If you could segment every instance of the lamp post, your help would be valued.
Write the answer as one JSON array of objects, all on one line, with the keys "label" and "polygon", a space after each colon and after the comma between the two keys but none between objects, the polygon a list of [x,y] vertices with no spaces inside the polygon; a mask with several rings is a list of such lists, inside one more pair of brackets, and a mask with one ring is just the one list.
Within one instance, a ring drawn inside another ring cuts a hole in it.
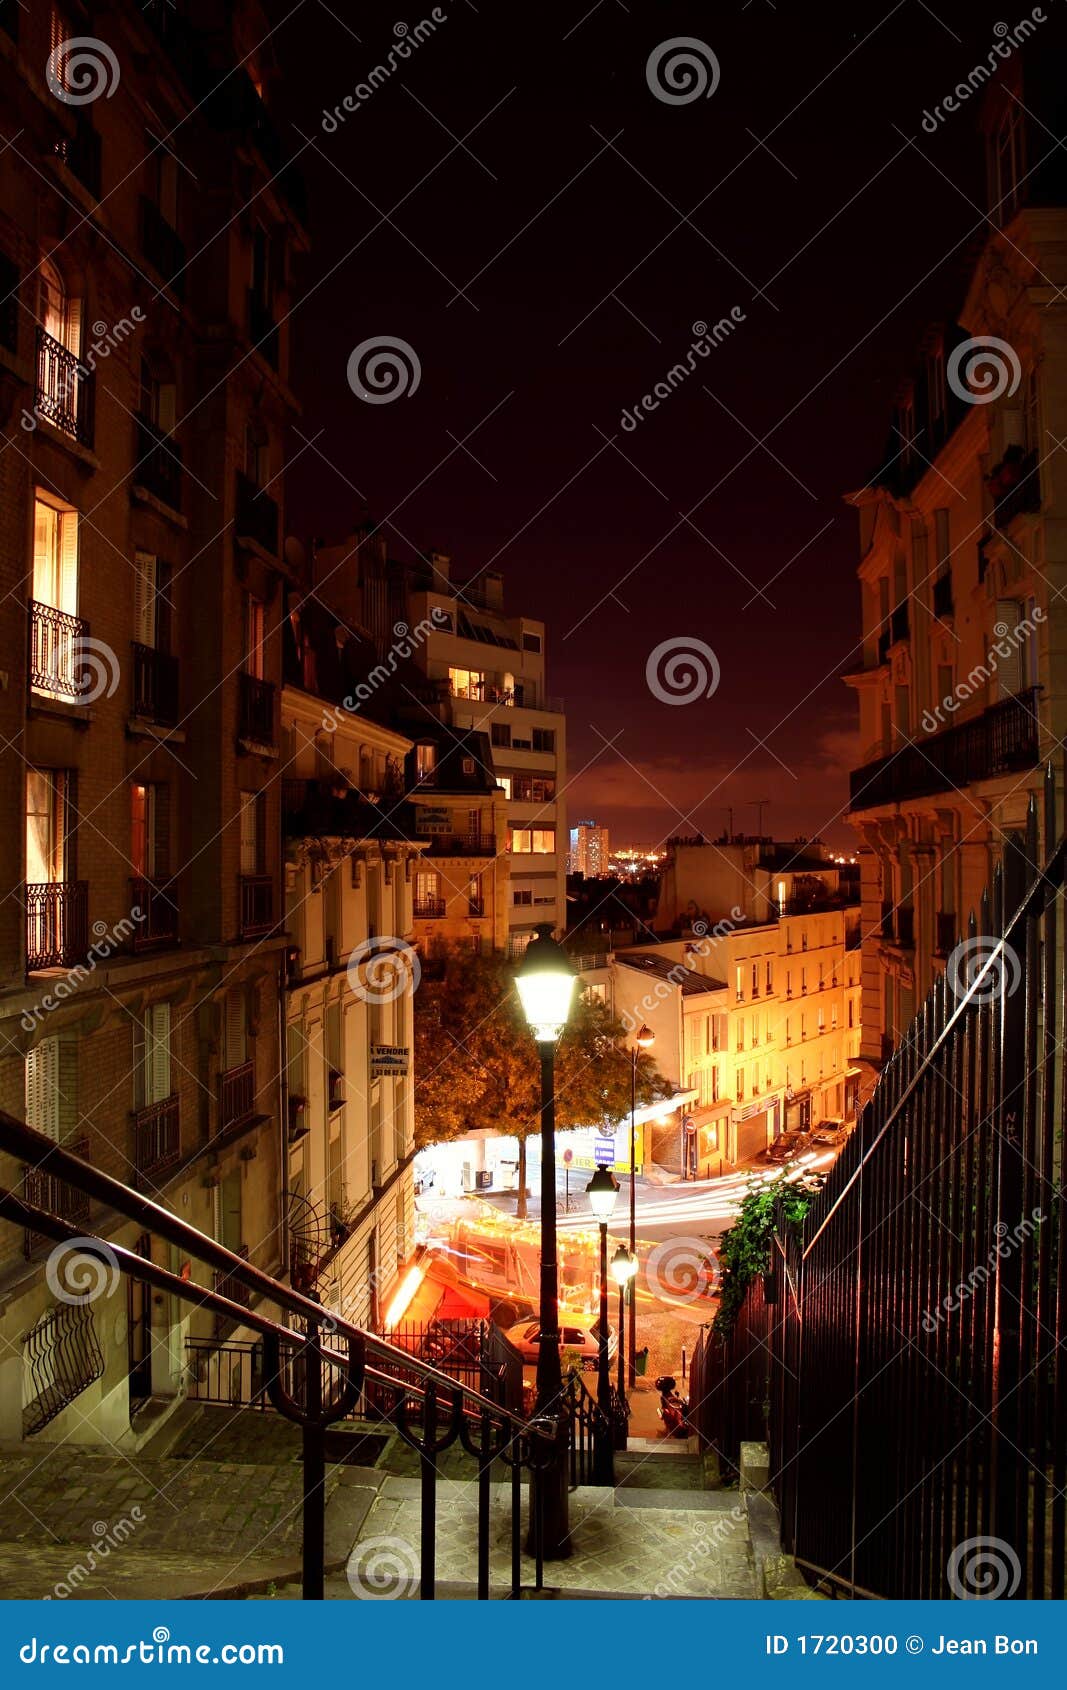
[{"label": "lamp post", "polygon": [[551,924],[541,924],[526,950],[516,976],[517,989],[528,1024],[539,1049],[541,1074],[541,1246],[538,1356],[536,1372],[536,1409],[538,1416],[555,1415],[560,1423],[552,1459],[535,1475],[532,1488],[531,1544],[535,1535],[535,1509],[540,1513],[542,1554],[546,1560],[567,1558],[570,1553],[566,1429],[563,1418],[557,1270],[554,1073],[556,1044],[566,1024],[573,1000],[577,977],[569,957],[551,937]]},{"label": "lamp post", "polygon": [[[654,1033],[643,1023],[637,1032],[631,1054],[630,1184],[629,1227],[629,1251],[634,1263],[633,1273],[636,1274],[636,1123],[637,1070],[640,1051],[650,1049],[654,1043]],[[628,1357],[628,1382],[631,1391],[636,1385],[636,1285],[632,1279],[629,1288]],[[623,1337],[620,1331],[620,1346]]]},{"label": "lamp post", "polygon": [[624,1383],[625,1351],[623,1340],[626,1289],[637,1268],[636,1258],[631,1255],[624,1245],[620,1244],[612,1258],[611,1271],[619,1289],[619,1333],[618,1356],[618,1390],[620,1398],[625,1396]]},{"label": "lamp post", "polygon": [[613,1445],[614,1441],[608,1342],[608,1284],[607,1233],[608,1223],[614,1211],[618,1195],[618,1183],[607,1168],[597,1168],[586,1189],[591,1209],[599,1224],[600,1242],[600,1304],[598,1334],[598,1391],[597,1396],[600,1419],[594,1442],[594,1484],[614,1485]]}]

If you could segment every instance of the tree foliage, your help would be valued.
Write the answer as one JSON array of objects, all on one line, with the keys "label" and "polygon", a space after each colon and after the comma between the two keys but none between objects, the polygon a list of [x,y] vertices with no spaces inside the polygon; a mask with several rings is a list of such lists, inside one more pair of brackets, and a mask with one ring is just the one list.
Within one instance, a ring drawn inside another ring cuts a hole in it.
[{"label": "tree foliage", "polygon": [[713,1325],[714,1334],[721,1339],[727,1339],[733,1330],[749,1285],[756,1276],[767,1271],[770,1267],[772,1240],[776,1227],[800,1225],[823,1181],[822,1176],[809,1174],[793,1180],[753,1185],[742,1200],[735,1224],[720,1236],[718,1255],[721,1277],[718,1312]]},{"label": "tree foliage", "polygon": [[[448,1141],[485,1128],[520,1139],[540,1130],[540,1071],[537,1050],[524,1018],[515,986],[514,966],[498,956],[482,957],[450,946],[428,958],[414,1002],[415,1130],[417,1147]],[[559,1130],[623,1119],[630,1110],[631,1058],[621,1025],[599,999],[579,993],[556,1055],[556,1123]],[[637,1098],[642,1105],[669,1096],[673,1088],[643,1051],[638,1058]]]}]

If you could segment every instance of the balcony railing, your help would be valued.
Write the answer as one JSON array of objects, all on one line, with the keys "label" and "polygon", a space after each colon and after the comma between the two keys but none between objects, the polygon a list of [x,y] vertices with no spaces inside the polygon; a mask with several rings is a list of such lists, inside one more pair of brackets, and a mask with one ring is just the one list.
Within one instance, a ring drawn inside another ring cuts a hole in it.
[{"label": "balcony railing", "polygon": [[238,540],[252,541],[274,557],[278,554],[279,516],[278,504],[271,495],[259,487],[242,472],[237,472],[236,488],[235,535]]},{"label": "balcony railing", "polygon": [[149,262],[174,293],[180,297],[184,294],[185,247],[183,243],[170,223],[163,217],[155,203],[143,195],[141,201],[142,237],[142,249]]},{"label": "balcony railing", "polygon": [[88,947],[87,907],[88,903],[88,881],[64,881],[27,884],[25,889],[26,909],[26,967],[29,972],[54,967],[72,967],[84,960]]},{"label": "balcony railing", "polygon": [[179,1100],[176,1094],[161,1101],[144,1106],[134,1114],[134,1160],[139,1183],[144,1184],[177,1165],[181,1157]]},{"label": "balcony railing", "polygon": [[1037,688],[1033,688],[989,707],[980,717],[903,747],[898,753],[853,771],[850,778],[851,808],[856,811],[958,788],[1033,767],[1038,758]]},{"label": "balcony railing", "polygon": [[428,855],[439,856],[490,857],[495,856],[496,844],[493,835],[480,833],[450,833],[428,836]]},{"label": "balcony railing", "polygon": [[218,1126],[220,1134],[229,1128],[247,1121],[252,1117],[255,1099],[254,1066],[250,1060],[222,1072],[219,1077]]},{"label": "balcony railing", "polygon": [[140,918],[132,940],[132,948],[136,953],[177,942],[179,935],[179,908],[175,881],[159,883],[146,877],[135,877],[130,880],[131,909],[140,910]]},{"label": "balcony railing", "polygon": [[[220,1295],[243,1308],[248,1309],[251,1304],[251,1294],[248,1286],[235,1272],[231,1273],[216,1271],[213,1276],[214,1289]],[[238,1244],[234,1254],[243,1261],[248,1261],[250,1253],[247,1244]],[[215,1324],[217,1333],[227,1324],[224,1317],[216,1313]]]},{"label": "balcony railing", "polygon": [[239,676],[240,697],[239,708],[239,735],[243,739],[264,745],[275,744],[274,711],[275,688],[272,682],[242,671]]},{"label": "balcony railing", "polygon": [[239,878],[240,936],[246,939],[260,937],[270,932],[273,926],[273,879],[268,875],[244,875]]},{"label": "balcony railing", "polygon": [[50,697],[76,701],[85,690],[85,677],[82,660],[89,625],[82,619],[37,601],[30,601],[30,620],[29,678],[31,691]]},{"label": "balcony railing", "polygon": [[[43,1164],[35,1167],[27,1166],[23,1168],[23,1194],[26,1202],[81,1227],[88,1224],[90,1213],[89,1197],[86,1193],[57,1177],[47,1169],[47,1157]],[[46,1240],[43,1234],[27,1229],[24,1238],[24,1253],[28,1257],[35,1248]],[[64,1145],[72,1154],[88,1159],[89,1138],[82,1138]]]},{"label": "balcony railing", "polygon": [[249,337],[257,351],[274,370],[278,370],[279,346],[279,328],[268,305],[262,301],[254,290],[248,289],[248,317]]},{"label": "balcony railing", "polygon": [[169,653],[133,642],[132,646],[133,660],[133,692],[132,711],[135,716],[160,726],[174,727],[178,720],[178,659]]},{"label": "balcony railing", "polygon": [[435,919],[444,918],[446,911],[446,900],[442,898],[423,898],[415,897],[413,904],[413,914],[416,919]]},{"label": "balcony railing", "polygon": [[180,511],[182,496],[182,456],[180,447],[150,420],[141,413],[136,416],[136,445],[137,467],[135,473],[135,481],[173,510]]},{"label": "balcony railing", "polygon": [[77,357],[39,325],[36,331],[35,411],[45,420],[86,447],[92,447],[94,435],[94,374],[80,368]]}]

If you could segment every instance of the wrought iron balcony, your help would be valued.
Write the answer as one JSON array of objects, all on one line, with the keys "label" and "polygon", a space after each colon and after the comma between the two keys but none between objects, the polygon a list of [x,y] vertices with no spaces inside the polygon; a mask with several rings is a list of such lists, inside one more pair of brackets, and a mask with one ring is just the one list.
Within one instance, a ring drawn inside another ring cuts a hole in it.
[{"label": "wrought iron balcony", "polygon": [[59,881],[43,883],[28,883],[25,889],[26,911],[26,966],[28,972],[54,967],[72,967],[84,960],[88,949],[88,926],[87,921],[88,881]]},{"label": "wrought iron balcony", "polygon": [[248,289],[248,317],[249,337],[257,351],[274,370],[278,370],[279,348],[279,329],[268,304],[262,300],[254,290]]},{"label": "wrought iron balcony", "polygon": [[250,1120],[253,1114],[255,1098],[254,1065],[250,1060],[224,1071],[219,1076],[218,1131],[223,1132],[229,1128]]},{"label": "wrought iron balcony", "polygon": [[415,919],[439,919],[444,917],[446,912],[446,900],[442,898],[416,898],[412,908]]},{"label": "wrought iron balcony", "polygon": [[428,836],[428,855],[435,856],[494,857],[496,850],[496,843],[492,834],[472,833],[447,833]]},{"label": "wrought iron balcony", "polygon": [[36,332],[35,410],[42,418],[86,447],[92,447],[94,435],[94,404],[95,378],[92,372],[80,368],[78,358],[38,324]]},{"label": "wrought iron balcony", "polygon": [[140,1185],[153,1180],[177,1164],[181,1155],[179,1098],[175,1094],[163,1100],[145,1106],[134,1113],[134,1163]]},{"label": "wrought iron balcony", "polygon": [[173,510],[180,511],[182,496],[182,456],[180,447],[150,420],[142,414],[136,416],[136,445],[137,467],[135,473],[135,481]]},{"label": "wrought iron balcony", "polygon": [[24,1338],[24,1354],[29,1387],[22,1413],[23,1436],[30,1437],[40,1432],[105,1372],[104,1357],[96,1335],[93,1308],[89,1302],[57,1304],[43,1313]]},{"label": "wrought iron balcony", "polygon": [[275,744],[274,710],[275,688],[272,682],[242,671],[239,676],[240,697],[239,714],[239,736],[243,739],[267,746]]},{"label": "wrought iron balcony", "polygon": [[77,701],[85,690],[85,674],[81,661],[89,626],[84,620],[38,601],[30,601],[30,618],[29,682],[32,691],[49,697]]},{"label": "wrought iron balcony", "polygon": [[[41,1165],[23,1167],[23,1195],[27,1203],[80,1226],[87,1226],[90,1216],[90,1205],[87,1193],[57,1177],[48,1169],[46,1157]],[[28,1257],[37,1246],[47,1241],[44,1234],[27,1229],[24,1238],[24,1253]],[[89,1157],[89,1139],[84,1137],[64,1145],[71,1153],[85,1159]]]},{"label": "wrought iron balcony", "polygon": [[180,297],[184,295],[185,247],[172,225],[163,217],[156,204],[145,196],[141,197],[141,219],[142,249],[146,258],[174,294]]},{"label": "wrought iron balcony", "polygon": [[1033,767],[1038,760],[1037,688],[1033,688],[989,707],[981,716],[903,747],[899,752],[853,771],[850,777],[851,807],[854,812],[969,785]]},{"label": "wrought iron balcony", "polygon": [[235,537],[239,540],[252,541],[274,557],[279,553],[279,509],[276,501],[242,472],[237,471],[236,483]]},{"label": "wrought iron balcony", "polygon": [[133,692],[132,711],[135,716],[159,726],[174,727],[178,720],[178,661],[172,654],[134,642],[132,646],[133,660]]},{"label": "wrought iron balcony", "polygon": [[131,908],[141,912],[138,926],[132,938],[132,948],[136,953],[178,942],[179,933],[179,908],[175,881],[157,882],[145,877],[135,877],[130,880]]},{"label": "wrought iron balcony", "polygon": [[261,937],[270,932],[274,924],[273,909],[273,879],[268,875],[244,875],[239,877],[240,935],[244,939]]}]

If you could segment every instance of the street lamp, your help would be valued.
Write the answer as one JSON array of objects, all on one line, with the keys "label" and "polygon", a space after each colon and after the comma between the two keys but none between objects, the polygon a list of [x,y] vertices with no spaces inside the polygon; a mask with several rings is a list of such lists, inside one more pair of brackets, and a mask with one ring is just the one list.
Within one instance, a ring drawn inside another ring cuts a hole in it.
[{"label": "street lamp", "polygon": [[[636,1034],[632,1049],[631,1084],[630,1159],[629,1251],[634,1260],[634,1273],[636,1273],[636,1116],[637,1070],[640,1051],[652,1048],[656,1038],[648,1025],[642,1024]],[[631,1284],[629,1290],[628,1353],[628,1381],[631,1391],[636,1385],[636,1286]]]},{"label": "street lamp", "polygon": [[[570,957],[551,937],[551,924],[541,924],[525,951],[515,981],[528,1024],[539,1049],[541,1073],[541,1251],[538,1355],[536,1373],[536,1414],[557,1416],[562,1421],[562,1379],[560,1357],[556,1221],[555,1123],[554,1072],[556,1043],[565,1027],[572,1006],[577,979]],[[540,1511],[542,1557],[560,1560],[570,1555],[566,1445],[562,1425],[552,1460],[535,1479],[536,1493],[535,1507]],[[535,1512],[531,1508],[531,1540]]]},{"label": "street lamp", "polygon": [[619,1334],[618,1357],[618,1390],[621,1399],[624,1395],[624,1369],[625,1347],[623,1341],[623,1332],[625,1317],[625,1299],[627,1287],[636,1272],[637,1266],[636,1257],[631,1255],[624,1245],[620,1244],[611,1261],[611,1272],[619,1288]]},{"label": "street lamp", "polygon": [[607,1168],[599,1167],[594,1173],[586,1189],[590,1207],[599,1225],[600,1239],[600,1305],[598,1335],[598,1403],[600,1418],[594,1443],[594,1484],[610,1485],[614,1483],[613,1443],[613,1425],[608,1346],[608,1288],[607,1233],[608,1223],[615,1209],[619,1189],[618,1183]]}]

